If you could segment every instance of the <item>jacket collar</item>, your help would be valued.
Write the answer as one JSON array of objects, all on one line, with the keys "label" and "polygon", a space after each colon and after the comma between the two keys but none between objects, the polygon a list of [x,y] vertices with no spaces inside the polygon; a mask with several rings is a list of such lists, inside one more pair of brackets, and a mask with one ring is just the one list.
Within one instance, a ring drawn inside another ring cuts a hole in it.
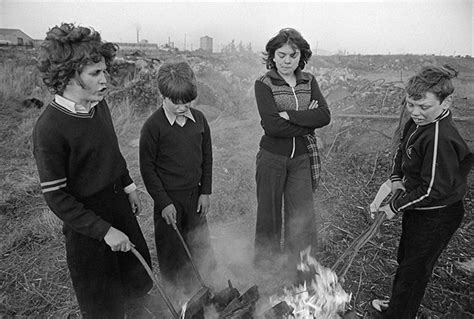
[{"label": "jacket collar", "polygon": [[[278,86],[287,85],[288,85],[285,80],[281,77],[275,68],[271,68],[267,73],[268,76],[273,84]],[[311,79],[308,73],[305,73],[298,67],[295,71],[296,80],[296,84],[306,83],[310,81]]]},{"label": "jacket collar", "polygon": [[[437,122],[439,122],[444,119],[447,118],[451,119],[452,118],[452,114],[450,110],[448,109],[446,109],[435,119],[431,122],[421,126],[423,127],[427,127]],[[412,125],[417,125],[410,116],[409,122],[410,121],[414,124]]]},{"label": "jacket collar", "polygon": [[447,117],[452,117],[451,113],[449,109],[444,110],[437,118],[436,118],[434,122],[439,121]]}]

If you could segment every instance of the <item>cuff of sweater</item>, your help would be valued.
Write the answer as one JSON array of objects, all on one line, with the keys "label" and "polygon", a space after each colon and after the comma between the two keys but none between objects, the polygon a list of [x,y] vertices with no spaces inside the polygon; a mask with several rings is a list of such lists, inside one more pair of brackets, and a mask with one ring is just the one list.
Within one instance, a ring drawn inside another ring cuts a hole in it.
[{"label": "cuff of sweater", "polygon": [[90,236],[99,240],[103,240],[105,236],[111,227],[110,223],[102,219],[100,219],[92,226],[91,225]]},{"label": "cuff of sweater", "polygon": [[155,210],[157,213],[161,213],[163,209],[170,205],[170,204],[174,204],[173,203],[167,196],[167,198],[163,198],[158,200],[153,201],[155,202]]},{"label": "cuff of sweater", "polygon": [[389,203],[389,206],[393,213],[396,214],[400,212],[398,209],[397,207],[396,209],[395,202],[396,201],[393,201]]},{"label": "cuff of sweater", "polygon": [[137,189],[137,186],[133,183],[132,183],[127,186],[123,188],[123,189],[126,194],[130,194],[131,193]]},{"label": "cuff of sweater", "polygon": [[402,181],[402,177],[399,176],[395,174],[393,174],[390,176],[390,180],[393,184],[393,182]]},{"label": "cuff of sweater", "polygon": [[128,185],[133,184],[133,181],[130,176],[128,172],[128,170],[126,173],[122,174],[121,178],[120,176],[120,181],[123,187],[123,185]]}]

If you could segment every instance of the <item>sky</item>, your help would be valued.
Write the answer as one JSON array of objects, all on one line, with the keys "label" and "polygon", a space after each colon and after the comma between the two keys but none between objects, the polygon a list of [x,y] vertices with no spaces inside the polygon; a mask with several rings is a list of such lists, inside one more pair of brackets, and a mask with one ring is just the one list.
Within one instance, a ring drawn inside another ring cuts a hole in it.
[{"label": "sky", "polygon": [[20,29],[34,39],[43,39],[48,29],[63,22],[72,22],[79,25],[91,27],[100,32],[104,40],[112,42],[137,42],[137,38],[161,45],[171,41],[180,49],[198,49],[200,37],[207,35],[213,38],[214,51],[218,52],[233,40],[245,44],[251,43],[253,51],[262,52],[267,41],[282,28],[292,27],[300,31],[315,52],[322,49],[333,53],[342,52],[350,54],[412,54],[473,55],[473,0],[411,0],[389,1],[385,0],[357,1],[352,0],[340,1],[317,0],[301,2],[237,1],[217,1],[211,2],[189,1],[46,1],[0,0],[0,28]]}]

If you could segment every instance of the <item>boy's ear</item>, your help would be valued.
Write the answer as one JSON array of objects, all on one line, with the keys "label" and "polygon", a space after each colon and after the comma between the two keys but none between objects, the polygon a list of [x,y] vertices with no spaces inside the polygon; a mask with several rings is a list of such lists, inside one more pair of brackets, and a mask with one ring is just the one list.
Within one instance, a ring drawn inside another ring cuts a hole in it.
[{"label": "boy's ear", "polygon": [[76,69],[75,75],[69,79],[68,85],[75,86],[77,86],[83,89],[87,88],[81,79],[80,74]]},{"label": "boy's ear", "polygon": [[442,103],[442,105],[441,103],[443,109],[447,109],[452,105],[453,99],[453,95],[451,94],[445,98]]},{"label": "boy's ear", "polygon": [[65,88],[65,91],[77,91],[83,89],[83,85],[82,87],[80,80],[79,82],[76,76],[71,78],[70,78]]}]

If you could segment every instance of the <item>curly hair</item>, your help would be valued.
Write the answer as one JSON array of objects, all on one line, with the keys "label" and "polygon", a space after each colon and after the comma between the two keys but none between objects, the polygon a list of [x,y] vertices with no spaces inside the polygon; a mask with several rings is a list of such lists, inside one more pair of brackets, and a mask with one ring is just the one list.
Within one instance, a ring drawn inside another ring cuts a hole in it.
[{"label": "curly hair", "polygon": [[408,96],[416,100],[421,99],[425,97],[426,92],[430,92],[437,96],[440,102],[443,102],[445,98],[454,92],[454,87],[451,80],[457,76],[458,71],[448,65],[445,65],[440,67],[436,66],[426,66],[422,68],[420,72],[410,78],[406,85],[406,91]]},{"label": "curly hair", "polygon": [[197,98],[197,83],[194,71],[192,69],[188,63],[183,61],[172,61],[164,63],[159,69],[157,77],[158,87],[163,97],[168,98],[175,104],[186,103],[193,101]]},{"label": "curly hair", "polygon": [[59,26],[55,26],[48,31],[45,39],[42,44],[37,67],[41,73],[43,81],[50,91],[54,94],[62,94],[70,80],[76,73],[80,73],[86,65],[100,62],[103,57],[108,68],[115,57],[118,47],[116,44],[103,42],[99,33],[91,28],[76,26],[71,23],[63,23]]},{"label": "curly hair", "polygon": [[284,28],[279,31],[277,35],[271,38],[266,45],[263,60],[266,65],[266,69],[275,69],[276,66],[273,60],[275,55],[275,51],[284,45],[287,44],[291,45],[293,48],[297,48],[300,50],[301,54],[300,60],[298,65],[301,70],[303,70],[307,62],[310,58],[312,56],[312,52],[309,44],[302,36],[298,31],[292,28]]}]

